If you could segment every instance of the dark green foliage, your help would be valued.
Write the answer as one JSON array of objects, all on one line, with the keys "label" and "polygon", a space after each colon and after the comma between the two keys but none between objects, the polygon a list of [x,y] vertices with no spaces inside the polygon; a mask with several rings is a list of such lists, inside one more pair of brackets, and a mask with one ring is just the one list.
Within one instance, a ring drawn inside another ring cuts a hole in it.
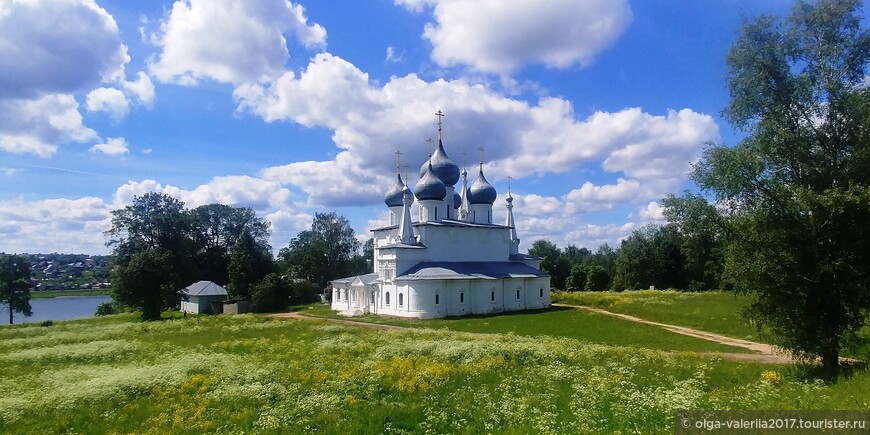
[{"label": "dark green foliage", "polygon": [[177,306],[179,302],[178,291],[197,280],[210,280],[227,285],[233,297],[248,298],[251,287],[274,269],[268,243],[269,227],[248,208],[235,208],[213,203],[187,212],[182,202],[164,194],[154,192],[135,197],[130,206],[113,211],[112,228],[106,233],[109,238],[108,246],[113,247],[113,299],[121,305],[143,310],[143,318],[150,320],[158,319],[161,310]]},{"label": "dark green foliage", "polygon": [[127,262],[117,265],[113,273],[113,299],[120,303],[142,311],[142,320],[159,320],[161,311],[169,307],[175,307],[180,303],[179,288],[177,283],[179,274],[178,267],[174,262],[174,255],[167,251],[155,248],[150,248],[134,254]]},{"label": "dark green foliage", "polygon": [[116,314],[115,305],[111,302],[103,302],[98,305],[95,311],[95,316],[102,316]]},{"label": "dark green foliage", "polygon": [[734,147],[710,146],[690,177],[721,204],[716,221],[727,238],[724,276],[736,289],[755,295],[748,314],[771,329],[778,343],[800,355],[821,356],[828,376],[835,376],[842,344],[864,325],[870,309],[870,243],[870,149],[870,92],[864,83],[870,58],[870,35],[862,26],[858,0],[825,0],[812,5],[799,1],[788,21],[768,16],[746,24],[728,56],[731,101],[724,113],[731,123],[747,132],[747,137]]},{"label": "dark green foliage", "polygon": [[685,258],[685,279],[688,284],[688,290],[694,291],[711,290],[730,287],[722,281],[722,274],[724,267],[724,245],[726,237],[721,217],[713,205],[701,196],[686,192],[682,198],[671,195],[664,199],[665,215],[670,223],[676,227],[682,236],[681,250]]},{"label": "dark green foliage", "polygon": [[542,260],[541,265],[541,269],[551,275],[551,286],[560,289],[566,289],[566,281],[570,273],[572,265],[568,259],[563,257],[560,249],[552,242],[548,240],[536,240],[528,251],[529,255],[540,257]]},{"label": "dark green foliage", "polygon": [[248,230],[244,229],[238,238],[233,248],[230,262],[228,267],[229,283],[227,288],[229,299],[251,299],[251,289],[273,270],[273,262],[270,252],[258,245]]},{"label": "dark green foliage", "polygon": [[607,290],[610,279],[605,269],[599,265],[588,265],[587,270],[585,286],[585,291],[602,291]]},{"label": "dark green foliage", "polygon": [[243,231],[247,231],[253,242],[260,250],[270,252],[271,248],[268,243],[270,232],[268,223],[257,217],[253,210],[249,208],[236,208],[221,204],[208,204],[193,209],[189,211],[192,229],[191,236],[195,251],[196,263],[199,274],[198,279],[224,284],[230,281],[228,272],[233,249]]},{"label": "dark green foliage", "polygon": [[291,286],[286,278],[275,273],[270,273],[263,278],[258,284],[251,289],[250,298],[254,306],[255,312],[275,312],[285,310],[289,304],[289,299],[291,292]]},{"label": "dark green foliage", "polygon": [[9,324],[13,323],[15,311],[27,317],[32,316],[32,309],[30,305],[30,292],[31,288],[30,279],[30,263],[26,257],[17,255],[12,255],[0,254],[0,303],[5,304],[9,309]]},{"label": "dark green foliage", "polygon": [[615,269],[614,286],[617,290],[630,289],[643,289],[652,286],[659,288],[686,288],[686,283],[684,270],[685,258],[681,250],[682,236],[673,225],[659,226],[649,225],[641,229],[634,231],[631,236],[623,240],[617,255]]},{"label": "dark green foliage", "polygon": [[135,197],[131,205],[113,211],[112,228],[106,233],[109,237],[108,246],[113,247],[114,265],[112,276],[114,300],[121,304],[142,310],[142,317],[146,320],[158,320],[161,310],[177,306],[181,300],[177,292],[196,278],[193,259],[193,244],[189,237],[191,229],[190,220],[181,202],[167,195],[153,192]]},{"label": "dark green foliage", "polygon": [[279,257],[286,266],[291,276],[304,279],[316,283],[323,289],[330,280],[353,275],[353,259],[360,247],[360,242],[354,237],[354,231],[349,222],[345,217],[337,215],[333,213],[316,213],[311,229],[301,232],[291,241],[289,246],[279,251]]},{"label": "dark green foliage", "polygon": [[577,290],[585,290],[587,279],[587,265],[579,263],[573,265],[566,281],[566,289],[570,291]]}]

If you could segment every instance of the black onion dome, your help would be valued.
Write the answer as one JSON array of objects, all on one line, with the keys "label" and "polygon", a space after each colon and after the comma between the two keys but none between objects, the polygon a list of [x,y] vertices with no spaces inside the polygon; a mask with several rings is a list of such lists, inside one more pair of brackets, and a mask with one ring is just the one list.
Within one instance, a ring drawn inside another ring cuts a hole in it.
[{"label": "black onion dome", "polygon": [[403,189],[405,188],[405,184],[402,182],[401,175],[397,175],[397,180],[395,184],[387,191],[384,197],[384,202],[388,207],[403,206]]},{"label": "black onion dome", "polygon": [[[434,174],[446,185],[451,186],[455,186],[460,177],[460,170],[457,164],[449,158],[443,148],[443,143],[439,139],[439,144],[430,160]],[[429,162],[423,164],[420,170],[420,176],[422,177],[429,163]]]},{"label": "black onion dome", "polygon": [[447,192],[446,188],[443,182],[437,177],[433,173],[431,165],[427,165],[426,170],[419,181],[416,185],[414,191],[415,197],[419,200],[443,200]]},{"label": "black onion dome", "polygon": [[488,204],[492,205],[495,201],[497,194],[495,189],[485,178],[482,170],[480,170],[478,179],[469,188],[468,199],[471,204]]}]

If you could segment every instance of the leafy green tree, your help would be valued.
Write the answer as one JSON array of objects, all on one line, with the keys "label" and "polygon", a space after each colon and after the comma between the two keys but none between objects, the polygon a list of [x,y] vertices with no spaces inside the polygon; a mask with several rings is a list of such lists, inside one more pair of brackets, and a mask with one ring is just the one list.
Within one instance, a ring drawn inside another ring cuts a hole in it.
[{"label": "leafy green tree", "polygon": [[164,194],[151,192],[134,198],[131,205],[112,211],[112,228],[105,234],[110,238],[106,245],[113,248],[113,298],[122,305],[142,309],[143,320],[155,320],[160,318],[160,310],[179,305],[177,291],[189,284],[195,274],[192,244],[190,237],[190,222],[181,201]]},{"label": "leafy green tree", "polygon": [[616,251],[608,244],[604,242],[588,259],[588,264],[601,266],[606,272],[609,278],[606,288],[612,288],[613,277],[615,273],[615,267],[617,255]]},{"label": "leafy green tree", "polygon": [[9,324],[12,324],[14,320],[14,313],[17,312],[27,317],[32,316],[32,309],[30,305],[30,291],[31,287],[30,278],[30,262],[26,257],[18,255],[12,255],[0,254],[0,302],[6,305],[9,310]]},{"label": "leafy green tree", "polygon": [[660,288],[685,288],[686,284],[684,272],[685,260],[681,250],[682,237],[673,225],[659,226],[650,224],[634,232],[622,242],[616,257],[614,286],[617,290],[628,289],[641,289],[653,286]]},{"label": "leafy green tree", "polygon": [[682,198],[671,195],[664,199],[665,215],[669,223],[675,226],[683,236],[683,241],[681,250],[685,258],[685,273],[688,284],[688,289],[693,291],[710,290],[730,287],[721,279],[724,268],[724,250],[726,235],[723,231],[725,227],[718,212],[713,205],[699,195],[686,192]]},{"label": "leafy green tree", "polygon": [[279,257],[286,266],[291,276],[304,279],[316,283],[323,288],[329,280],[348,276],[352,273],[353,265],[352,259],[360,247],[360,243],[355,237],[353,229],[346,218],[332,213],[317,213],[312,223],[311,229],[299,233],[296,238],[292,239],[289,246],[280,250]]},{"label": "leafy green tree", "polygon": [[566,280],[566,290],[585,290],[587,279],[587,265],[579,263],[573,265]]},{"label": "leafy green tree", "polygon": [[551,275],[551,285],[556,288],[562,289],[566,289],[566,282],[571,270],[571,263],[566,259],[562,257],[562,253],[559,249],[556,244],[548,240],[541,239],[534,241],[532,246],[528,251],[529,255],[538,257],[542,259],[541,265],[541,269]]},{"label": "leafy green tree", "polygon": [[291,285],[285,277],[275,273],[270,273],[263,278],[260,282],[251,289],[250,296],[256,312],[272,312],[283,311],[288,307],[292,290]]},{"label": "leafy green tree", "polygon": [[270,234],[269,223],[256,216],[255,212],[249,208],[238,208],[220,204],[207,204],[193,209],[188,212],[191,220],[191,235],[195,252],[195,260],[199,274],[198,278],[224,284],[229,283],[229,266],[232,254],[233,248],[243,231],[247,231],[257,247],[263,251],[272,252],[268,242]]},{"label": "leafy green tree", "polygon": [[615,266],[614,287],[619,291],[626,289],[640,289],[655,285],[661,285],[656,282],[658,275],[654,244],[655,232],[658,230],[656,226],[650,225],[633,232],[630,236],[623,240],[618,251]]},{"label": "leafy green tree", "polygon": [[180,300],[176,283],[178,270],[173,263],[174,259],[170,252],[156,248],[149,248],[134,254],[124,263],[118,265],[113,272],[113,299],[120,303],[142,311],[142,320],[159,320],[162,309],[177,306]]},{"label": "leafy green tree", "polygon": [[587,264],[585,287],[584,285],[586,291],[602,291],[607,290],[610,280],[610,278],[606,271],[602,266],[595,264]]},{"label": "leafy green tree", "polygon": [[865,85],[870,54],[870,35],[862,26],[858,0],[823,0],[814,5],[799,1],[787,21],[766,15],[744,25],[728,56],[730,103],[724,113],[730,122],[748,135],[735,147],[710,146],[691,175],[698,186],[715,196],[730,238],[725,254],[725,277],[739,290],[755,295],[749,315],[769,327],[778,343],[799,355],[821,357],[827,377],[837,376],[841,346],[865,324],[870,308],[870,242],[870,112],[870,89]]},{"label": "leafy green tree", "polygon": [[233,299],[251,299],[251,289],[273,270],[273,261],[270,252],[266,250],[258,243],[247,229],[243,229],[233,248],[230,262],[228,266],[229,275],[228,296]]}]

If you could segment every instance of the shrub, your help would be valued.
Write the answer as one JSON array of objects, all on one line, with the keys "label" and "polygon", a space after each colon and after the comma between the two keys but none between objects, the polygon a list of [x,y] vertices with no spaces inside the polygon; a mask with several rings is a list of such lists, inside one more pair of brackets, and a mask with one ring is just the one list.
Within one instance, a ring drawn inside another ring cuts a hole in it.
[{"label": "shrub", "polygon": [[95,312],[95,316],[102,316],[116,314],[116,308],[112,302],[103,302],[98,305]]},{"label": "shrub", "polygon": [[252,288],[250,294],[253,305],[256,312],[271,312],[280,311],[286,309],[289,303],[289,297],[291,292],[291,288],[286,278],[275,273],[270,273],[264,277],[262,281]]}]

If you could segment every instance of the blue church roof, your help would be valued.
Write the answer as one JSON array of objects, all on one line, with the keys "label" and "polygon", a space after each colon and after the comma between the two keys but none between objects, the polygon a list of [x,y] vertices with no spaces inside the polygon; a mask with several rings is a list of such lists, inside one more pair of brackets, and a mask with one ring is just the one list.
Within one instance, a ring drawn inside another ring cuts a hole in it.
[{"label": "blue church roof", "polygon": [[419,200],[443,200],[446,195],[446,188],[444,183],[437,177],[433,173],[431,165],[427,165],[426,170],[419,181],[416,185],[414,191],[415,197]]},{"label": "blue church roof", "polygon": [[403,190],[405,187],[404,183],[402,182],[401,175],[397,174],[397,180],[395,184],[385,193],[384,200],[385,204],[389,207],[399,206],[403,206]]},{"label": "blue church roof", "polygon": [[477,180],[469,188],[468,199],[471,204],[492,204],[495,202],[497,195],[495,188],[488,182],[484,176],[482,169],[481,169]]},{"label": "blue church roof", "polygon": [[[443,145],[440,139],[438,145],[430,160],[433,172],[446,186],[455,186],[460,177],[460,170],[457,164],[450,159],[444,150]],[[428,165],[428,161],[420,168],[420,176],[423,177]]]}]

